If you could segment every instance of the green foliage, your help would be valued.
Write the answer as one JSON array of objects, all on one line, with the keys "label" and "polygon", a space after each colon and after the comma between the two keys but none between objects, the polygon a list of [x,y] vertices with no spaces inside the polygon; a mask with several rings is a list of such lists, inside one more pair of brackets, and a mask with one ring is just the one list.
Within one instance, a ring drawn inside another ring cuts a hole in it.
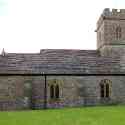
[{"label": "green foliage", "polygon": [[0,112],[0,125],[125,125],[125,106],[101,106],[99,107],[92,107],[74,108],[55,109],[49,110],[40,110],[26,111]]}]

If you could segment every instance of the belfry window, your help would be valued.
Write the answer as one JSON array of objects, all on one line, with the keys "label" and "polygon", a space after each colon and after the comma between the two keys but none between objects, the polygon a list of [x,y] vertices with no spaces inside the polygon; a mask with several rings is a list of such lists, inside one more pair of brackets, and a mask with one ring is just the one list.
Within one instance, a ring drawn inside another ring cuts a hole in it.
[{"label": "belfry window", "polygon": [[116,39],[119,40],[121,39],[122,35],[121,27],[119,25],[116,29]]},{"label": "belfry window", "polygon": [[100,86],[100,97],[103,98],[109,98],[111,94],[111,81],[106,79],[105,79],[101,81]]}]

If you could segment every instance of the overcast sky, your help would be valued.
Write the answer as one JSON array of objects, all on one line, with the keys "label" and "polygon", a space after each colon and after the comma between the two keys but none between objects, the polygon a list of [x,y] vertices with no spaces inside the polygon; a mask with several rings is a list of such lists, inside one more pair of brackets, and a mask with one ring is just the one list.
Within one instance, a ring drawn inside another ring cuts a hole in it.
[{"label": "overcast sky", "polygon": [[96,23],[98,19],[104,8],[125,8],[125,0],[0,0],[0,52],[4,47],[6,52],[39,52],[40,49],[92,49],[96,49],[96,33],[94,32],[96,28]]}]

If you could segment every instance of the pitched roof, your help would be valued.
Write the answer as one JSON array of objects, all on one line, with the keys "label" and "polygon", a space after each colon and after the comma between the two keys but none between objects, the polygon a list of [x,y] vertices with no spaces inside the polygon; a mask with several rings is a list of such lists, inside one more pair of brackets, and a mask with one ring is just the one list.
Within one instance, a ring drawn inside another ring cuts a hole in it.
[{"label": "pitched roof", "polygon": [[56,49],[45,49],[40,51],[40,53],[32,54],[8,53],[7,52],[5,56],[0,55],[0,74],[37,74],[45,72],[43,73],[47,74],[121,74],[119,73],[124,74],[124,72],[123,68],[120,68],[124,65],[121,65],[120,58],[102,57],[100,55],[99,51],[95,50],[74,50]]}]

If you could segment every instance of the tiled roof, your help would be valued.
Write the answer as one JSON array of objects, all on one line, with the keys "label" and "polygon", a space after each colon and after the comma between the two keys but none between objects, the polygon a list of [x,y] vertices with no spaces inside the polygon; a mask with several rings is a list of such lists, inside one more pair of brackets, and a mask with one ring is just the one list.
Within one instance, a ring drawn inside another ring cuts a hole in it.
[{"label": "tiled roof", "polygon": [[40,53],[32,54],[8,53],[6,53],[5,56],[0,55],[0,74],[39,74],[44,72],[46,74],[124,74],[124,71],[122,67],[124,65],[121,65],[120,58],[102,57],[100,55],[99,51],[95,50],[74,50],[56,49],[45,49],[40,51]]}]

